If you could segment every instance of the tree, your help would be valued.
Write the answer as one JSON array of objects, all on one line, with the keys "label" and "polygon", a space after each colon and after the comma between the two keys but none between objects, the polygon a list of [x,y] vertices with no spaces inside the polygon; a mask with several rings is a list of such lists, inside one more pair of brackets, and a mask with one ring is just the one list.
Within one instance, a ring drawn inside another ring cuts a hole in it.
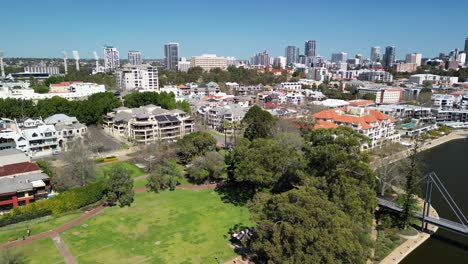
[{"label": "tree", "polygon": [[224,159],[222,155],[215,151],[210,151],[203,156],[195,158],[191,165],[187,170],[189,177],[193,179],[197,182],[209,181],[209,182],[221,179],[225,176],[226,170],[226,165]]},{"label": "tree", "polygon": [[419,187],[418,183],[421,175],[421,171],[419,161],[419,149],[422,142],[418,139],[416,139],[413,147],[410,151],[408,158],[408,162],[405,169],[406,173],[406,180],[404,189],[405,193],[403,196],[403,212],[401,215],[401,227],[404,229],[408,228],[410,221],[414,216],[415,210],[417,207],[417,203],[416,196],[419,191]]},{"label": "tree", "polygon": [[329,200],[338,204],[352,217],[353,221],[360,223],[366,227],[370,226],[375,209],[376,204],[375,183],[376,175],[369,165],[370,159],[368,155],[360,150],[362,144],[368,141],[367,137],[360,134],[347,127],[339,127],[335,129],[320,129],[314,130],[307,136],[304,148],[304,155],[307,160],[307,174],[319,179],[316,183],[317,188],[327,193]]},{"label": "tree", "polygon": [[428,80],[424,81],[423,82],[422,84],[424,88],[428,89],[432,88],[433,84],[433,82],[431,81],[426,81]]},{"label": "tree", "polygon": [[254,257],[254,262],[259,263],[365,263],[369,252],[369,239],[362,236],[368,232],[359,227],[347,213],[337,204],[327,199],[327,194],[311,186],[303,186],[284,193],[274,195],[265,202],[261,202],[262,206],[250,206],[252,210],[252,218],[258,223],[249,244],[250,251]]},{"label": "tree", "polygon": [[159,190],[164,190],[168,188],[172,191],[175,190],[177,183],[183,178],[184,174],[183,168],[176,163],[175,160],[167,160],[161,164],[157,164],[154,168],[152,172],[148,177],[146,187],[151,191],[155,192],[159,192]]},{"label": "tree", "polygon": [[94,160],[91,157],[91,153],[87,147],[78,140],[74,140],[76,141],[71,142],[67,152],[64,153],[62,161],[65,165],[62,172],[57,174],[52,180],[54,188],[58,191],[63,191],[73,187],[80,186],[84,186],[96,179],[96,173]]},{"label": "tree", "polygon": [[365,100],[370,100],[374,101],[376,100],[376,96],[375,94],[367,93],[368,94],[364,94],[362,98]]},{"label": "tree", "polygon": [[186,135],[180,140],[177,142],[178,148],[178,153],[181,161],[185,163],[189,163],[193,158],[197,156],[204,155],[207,151],[214,150],[216,146],[216,139],[208,133],[204,132],[196,132]]},{"label": "tree", "polygon": [[267,138],[272,136],[272,129],[275,124],[275,120],[273,116],[267,111],[262,110],[259,106],[255,105],[251,107],[244,117],[242,121],[246,127],[245,129],[244,136],[251,141],[258,138]]},{"label": "tree", "polygon": [[133,180],[128,169],[119,164],[112,167],[110,171],[105,172],[105,176],[107,179],[105,187],[105,191],[104,198],[109,204],[114,204],[118,203],[120,207],[129,206],[134,201]]},{"label": "tree", "polygon": [[41,169],[41,170],[51,178],[53,178],[55,174],[54,170],[53,170],[52,166],[49,161],[45,160],[39,160],[35,162]]},{"label": "tree", "polygon": [[0,264],[24,264],[28,263],[28,260],[26,256],[22,253],[16,250],[12,249],[7,249],[0,252]]},{"label": "tree", "polygon": [[401,145],[394,143],[390,143],[383,146],[383,147],[375,151],[376,161],[376,171],[378,178],[378,184],[379,192],[380,196],[384,196],[387,190],[393,186],[399,185],[403,182],[404,178],[402,171],[403,169],[403,162],[399,160],[395,161],[390,160],[393,156],[401,150]]},{"label": "tree", "polygon": [[239,183],[249,184],[256,189],[266,188],[271,189],[273,188],[277,191],[291,188],[291,184],[298,181],[299,171],[304,168],[305,164],[301,153],[296,151],[293,147],[289,147],[282,144],[278,141],[271,139],[263,139],[259,138],[250,143],[248,142],[239,142],[232,152],[231,157],[229,158],[231,174],[234,180]]}]

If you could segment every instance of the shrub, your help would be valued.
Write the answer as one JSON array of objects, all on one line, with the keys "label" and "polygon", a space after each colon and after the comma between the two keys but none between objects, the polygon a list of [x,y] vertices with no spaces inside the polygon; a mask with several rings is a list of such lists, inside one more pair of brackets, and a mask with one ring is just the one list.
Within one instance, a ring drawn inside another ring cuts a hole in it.
[{"label": "shrub", "polygon": [[104,192],[104,181],[98,181],[82,187],[73,188],[47,200],[41,200],[24,206],[13,208],[11,212],[3,215],[0,219],[0,227],[15,223],[33,219],[53,214],[58,214],[78,209],[85,206],[95,203],[101,200]]}]

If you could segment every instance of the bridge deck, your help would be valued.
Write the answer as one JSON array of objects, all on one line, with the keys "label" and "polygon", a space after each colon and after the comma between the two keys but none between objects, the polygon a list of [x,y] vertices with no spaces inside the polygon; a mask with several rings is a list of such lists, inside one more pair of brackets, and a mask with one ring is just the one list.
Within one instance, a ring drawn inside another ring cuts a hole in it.
[{"label": "bridge deck", "polygon": [[[463,234],[468,236],[468,228],[466,225],[442,218],[436,218],[428,216],[424,217],[424,221],[430,224],[452,231]],[[394,203],[390,201],[381,198],[377,198],[379,207],[383,207],[399,213],[403,212],[403,209]],[[422,213],[419,212],[415,214],[415,217],[421,220],[422,220]]]}]

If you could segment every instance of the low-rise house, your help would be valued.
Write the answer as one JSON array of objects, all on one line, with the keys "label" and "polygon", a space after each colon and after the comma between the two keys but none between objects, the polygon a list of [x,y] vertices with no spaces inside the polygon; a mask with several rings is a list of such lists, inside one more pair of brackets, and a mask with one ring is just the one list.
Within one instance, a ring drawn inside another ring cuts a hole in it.
[{"label": "low-rise house", "polygon": [[82,124],[74,117],[70,117],[64,114],[56,114],[45,119],[44,122],[47,125],[53,125],[57,133],[57,138],[59,146],[62,150],[66,149],[66,142],[73,140],[77,138],[82,138],[87,133],[87,129],[86,125]]},{"label": "low-rise house", "polygon": [[368,137],[371,141],[362,146],[363,149],[368,149],[380,147],[384,141],[397,142],[400,140],[400,135],[395,130],[395,119],[380,112],[379,111],[365,108],[355,107],[344,107],[342,108],[325,110],[312,115],[319,123],[318,128],[325,127],[333,128],[334,125],[351,127],[355,131]]},{"label": "low-rise house", "polygon": [[152,105],[148,105],[137,108],[132,108],[120,107],[108,113],[104,116],[103,125],[104,129],[112,135],[130,141],[143,144],[147,144],[165,140],[176,140],[194,131],[194,119],[181,110],[167,110],[157,106]]}]

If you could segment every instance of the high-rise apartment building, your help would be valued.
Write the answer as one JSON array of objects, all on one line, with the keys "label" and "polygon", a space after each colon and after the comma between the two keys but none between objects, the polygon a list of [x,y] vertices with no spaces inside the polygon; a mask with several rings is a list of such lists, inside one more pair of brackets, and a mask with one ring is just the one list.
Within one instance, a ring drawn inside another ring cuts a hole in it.
[{"label": "high-rise apartment building", "polygon": [[385,50],[385,52],[383,60],[383,65],[387,67],[391,67],[395,62],[396,54],[396,47],[394,46],[387,46]]},{"label": "high-rise apartment building", "polygon": [[141,65],[142,63],[141,56],[141,52],[139,51],[129,51],[128,54],[128,63],[132,65]]},{"label": "high-rise apartment building", "polygon": [[339,52],[341,53],[336,53],[332,54],[332,58],[331,60],[332,62],[337,64],[343,62],[344,64],[347,60],[348,54],[344,52]]},{"label": "high-rise apartment building", "polygon": [[179,58],[179,43],[168,43],[164,45],[164,52],[165,56],[164,63],[166,69],[174,70],[178,70],[177,69]]},{"label": "high-rise apartment building", "polygon": [[122,89],[129,90],[150,91],[155,92],[159,92],[158,73],[157,68],[148,64],[133,65],[129,64],[125,64],[118,72],[118,77],[119,85]]},{"label": "high-rise apartment building", "polygon": [[304,55],[308,57],[312,56],[316,56],[316,41],[314,40],[309,40],[305,42],[305,48]]},{"label": "high-rise apartment building", "polygon": [[105,71],[113,71],[117,69],[120,65],[120,60],[119,51],[115,48],[111,46],[107,46],[105,47],[104,48],[104,67]]},{"label": "high-rise apartment building", "polygon": [[371,47],[371,54],[370,56],[371,62],[380,62],[381,58],[381,50],[379,46],[373,46],[375,47]]},{"label": "high-rise apartment building", "polygon": [[259,65],[266,66],[270,65],[270,56],[268,52],[268,51],[264,50],[266,51],[259,53],[255,55],[251,58],[251,64],[254,65]]},{"label": "high-rise apartment building", "polygon": [[218,57],[214,54],[204,54],[204,55],[192,57],[190,63],[190,67],[201,67],[203,70],[208,71],[215,68],[219,68],[224,70],[227,69],[227,59],[223,57]]},{"label": "high-rise apartment building", "polygon": [[296,46],[287,46],[285,50],[286,61],[287,65],[291,65],[295,63],[298,63],[299,59],[299,48]]},{"label": "high-rise apartment building", "polygon": [[416,66],[421,66],[422,56],[422,54],[418,53],[411,53],[406,55],[406,63],[412,63],[418,65]]},{"label": "high-rise apartment building", "polygon": [[468,54],[468,36],[465,40],[464,50],[465,54]]}]

